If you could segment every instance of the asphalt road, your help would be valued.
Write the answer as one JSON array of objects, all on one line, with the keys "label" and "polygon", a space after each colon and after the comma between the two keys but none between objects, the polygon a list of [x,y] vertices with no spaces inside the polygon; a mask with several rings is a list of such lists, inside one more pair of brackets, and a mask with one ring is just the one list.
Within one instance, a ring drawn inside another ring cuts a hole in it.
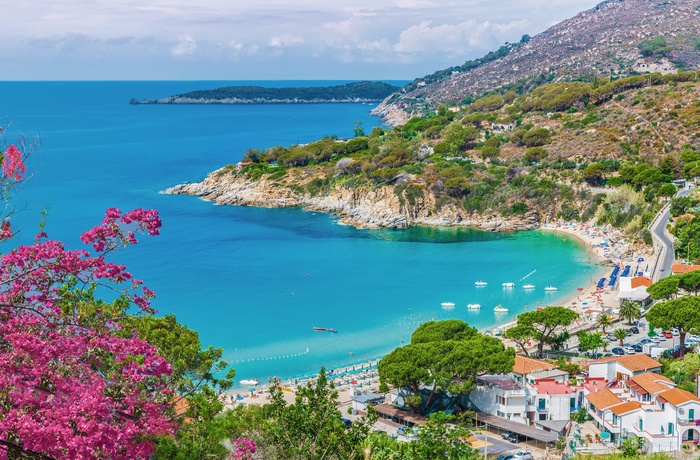
[{"label": "asphalt road", "polygon": [[[652,274],[652,279],[656,281],[671,274],[671,268],[675,260],[673,244],[671,237],[667,234],[666,230],[670,217],[670,210],[667,205],[658,217],[652,223],[649,229],[653,237],[660,246],[660,257],[655,265]],[[687,195],[691,191],[683,189],[678,192],[676,196],[678,197]]]}]

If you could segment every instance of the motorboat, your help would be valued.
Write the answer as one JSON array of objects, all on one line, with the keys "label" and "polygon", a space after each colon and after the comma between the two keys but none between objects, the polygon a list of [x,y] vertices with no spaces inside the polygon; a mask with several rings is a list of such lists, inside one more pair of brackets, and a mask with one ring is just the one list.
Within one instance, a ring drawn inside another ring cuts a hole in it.
[{"label": "motorboat", "polygon": [[505,288],[511,288],[515,286],[516,285],[512,282],[505,282],[501,285]]},{"label": "motorboat", "polygon": [[442,302],[441,305],[444,308],[453,308],[455,307],[455,303],[451,302]]},{"label": "motorboat", "polygon": [[527,284],[523,286],[523,289],[534,289],[535,287],[536,286],[531,284]]},{"label": "motorboat", "polygon": [[313,330],[316,331],[325,331],[328,329],[324,327],[314,327]]},{"label": "motorboat", "polygon": [[508,312],[509,310],[501,305],[501,303],[494,308],[494,312]]},{"label": "motorboat", "polygon": [[246,380],[241,380],[240,383],[242,385],[250,385],[254,386],[258,385],[259,382],[258,379],[248,379]]},{"label": "motorboat", "polygon": [[481,305],[479,304],[468,304],[467,307],[469,309],[480,309],[481,307]]},{"label": "motorboat", "polygon": [[545,286],[545,291],[556,291],[559,289],[551,285],[550,285],[546,287]]},{"label": "motorboat", "polygon": [[337,330],[333,328],[329,328],[328,331],[328,332],[332,333],[336,333],[338,332]]},{"label": "motorboat", "polygon": [[474,285],[479,286],[486,286],[488,283],[481,280],[478,281],[474,283],[476,284]]}]

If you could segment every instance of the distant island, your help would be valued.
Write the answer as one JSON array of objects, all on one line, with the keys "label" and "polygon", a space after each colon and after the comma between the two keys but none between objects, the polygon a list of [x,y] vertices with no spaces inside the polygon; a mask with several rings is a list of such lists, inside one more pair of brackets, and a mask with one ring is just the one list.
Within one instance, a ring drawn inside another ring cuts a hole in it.
[{"label": "distant island", "polygon": [[301,87],[271,88],[256,86],[232,86],[219,88],[211,90],[199,90],[158,99],[147,99],[139,100],[132,97],[130,104],[134,105],[141,104],[286,104],[309,103],[347,103],[378,102],[401,88],[382,82],[362,81],[342,85],[323,87]]}]

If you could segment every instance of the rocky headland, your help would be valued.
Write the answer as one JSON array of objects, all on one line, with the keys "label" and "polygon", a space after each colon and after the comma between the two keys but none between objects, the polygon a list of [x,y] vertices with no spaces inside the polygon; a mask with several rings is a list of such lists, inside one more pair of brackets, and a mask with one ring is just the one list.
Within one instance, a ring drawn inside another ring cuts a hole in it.
[{"label": "rocky headland", "polygon": [[[218,204],[242,206],[255,206],[272,208],[299,207],[308,210],[332,213],[340,217],[340,223],[360,228],[405,228],[413,225],[470,227],[486,231],[507,231],[539,229],[541,217],[536,210],[521,216],[507,217],[499,215],[481,215],[471,214],[451,203],[440,206],[432,193],[426,193],[411,202],[401,198],[393,186],[346,188],[339,185],[318,195],[295,191],[292,187],[283,186],[277,181],[265,179],[251,180],[241,174],[234,174],[224,169],[212,172],[203,182],[180,184],[165,190],[165,194],[183,194],[201,197]],[[295,177],[294,181],[313,180],[308,177]]]}]

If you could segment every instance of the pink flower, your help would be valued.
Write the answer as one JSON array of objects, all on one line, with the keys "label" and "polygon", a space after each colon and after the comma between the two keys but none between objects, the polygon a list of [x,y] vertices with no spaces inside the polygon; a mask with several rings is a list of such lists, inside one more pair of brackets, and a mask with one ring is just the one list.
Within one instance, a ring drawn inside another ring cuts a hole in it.
[{"label": "pink flower", "polygon": [[22,176],[26,170],[26,166],[23,161],[21,152],[20,152],[13,143],[6,151],[2,159],[2,169],[5,176],[17,181],[22,180]]}]

